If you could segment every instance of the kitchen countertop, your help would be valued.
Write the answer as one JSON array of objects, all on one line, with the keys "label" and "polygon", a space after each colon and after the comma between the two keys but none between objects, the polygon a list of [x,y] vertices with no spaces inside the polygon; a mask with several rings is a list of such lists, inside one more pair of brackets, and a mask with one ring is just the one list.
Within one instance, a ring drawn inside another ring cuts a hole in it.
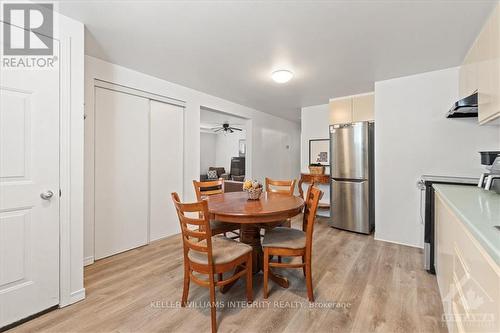
[{"label": "kitchen countertop", "polygon": [[434,184],[434,189],[464,223],[467,228],[496,262],[500,265],[500,196],[494,192],[490,191],[486,191],[480,188],[473,186]]}]

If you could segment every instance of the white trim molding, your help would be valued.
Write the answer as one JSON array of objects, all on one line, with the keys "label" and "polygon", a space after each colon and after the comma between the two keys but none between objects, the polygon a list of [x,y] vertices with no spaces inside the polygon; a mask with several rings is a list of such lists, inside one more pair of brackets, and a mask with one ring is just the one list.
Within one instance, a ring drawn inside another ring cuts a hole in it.
[{"label": "white trim molding", "polygon": [[120,92],[156,101],[168,104],[179,106],[185,108],[186,103],[184,101],[168,97],[163,95],[157,94],[131,87],[99,79],[95,78],[94,81],[94,87],[98,87],[101,88]]},{"label": "white trim molding", "polygon": [[69,304],[69,299],[71,292],[71,273],[71,232],[70,227],[71,223],[70,219],[71,211],[71,192],[70,188],[71,180],[71,166],[70,153],[71,149],[70,145],[71,139],[70,135],[71,123],[71,116],[69,110],[71,110],[71,38],[66,36],[60,42],[60,107],[60,216],[59,214],[60,222],[60,304]]},{"label": "white trim molding", "polygon": [[75,303],[84,299],[85,299],[85,288],[82,288],[78,290],[71,293],[70,298],[70,303],[68,304],[67,305]]},{"label": "white trim molding", "polygon": [[377,238],[378,237],[374,236],[374,240],[389,243],[405,246],[411,247],[414,248],[423,249],[423,247],[408,243],[394,241]]},{"label": "white trim molding", "polygon": [[85,291],[83,283],[83,178],[83,161],[84,127],[83,123],[84,103],[84,24],[58,14],[59,23],[58,38],[60,42],[60,176],[60,270],[59,283],[60,287],[59,300],[59,306],[63,307],[85,298]]},{"label": "white trim molding", "polygon": [[83,261],[83,266],[87,266],[93,264],[95,262],[94,257],[95,256],[87,256],[89,257],[85,257]]}]

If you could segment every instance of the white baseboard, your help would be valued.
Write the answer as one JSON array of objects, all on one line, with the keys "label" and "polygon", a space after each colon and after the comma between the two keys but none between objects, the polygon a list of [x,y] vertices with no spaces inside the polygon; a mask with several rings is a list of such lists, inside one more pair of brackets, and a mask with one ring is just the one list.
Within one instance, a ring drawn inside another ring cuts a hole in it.
[{"label": "white baseboard", "polygon": [[81,289],[71,293],[71,299],[72,303],[78,302],[79,301],[85,299],[85,288],[83,288]]},{"label": "white baseboard", "polygon": [[374,240],[381,241],[389,243],[393,243],[394,244],[406,246],[416,248],[423,249],[423,247],[412,244],[402,243],[404,242],[398,242],[390,240],[381,239],[374,236]]},{"label": "white baseboard", "polygon": [[83,262],[83,266],[87,266],[93,264],[94,262],[94,256],[91,256],[84,258]]},{"label": "white baseboard", "polygon": [[150,239],[148,243],[148,245],[160,241],[177,236],[181,233],[180,230],[179,232],[171,234],[166,235],[156,239]]},{"label": "white baseboard", "polygon": [[85,288],[82,288],[82,289],[72,292],[71,293],[69,299],[66,300],[61,302],[59,305],[61,308],[75,303],[85,299]]}]

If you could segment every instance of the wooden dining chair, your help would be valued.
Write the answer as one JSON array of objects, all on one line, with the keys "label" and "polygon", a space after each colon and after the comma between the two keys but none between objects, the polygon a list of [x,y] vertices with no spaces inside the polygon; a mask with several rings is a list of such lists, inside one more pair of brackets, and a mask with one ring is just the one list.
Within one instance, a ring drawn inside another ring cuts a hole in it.
[{"label": "wooden dining chair", "polygon": [[[216,316],[215,288],[230,284],[246,274],[246,296],[249,303],[253,302],[252,279],[252,247],[220,235],[212,237],[212,232],[209,226],[208,211],[208,204],[206,200],[193,203],[181,203],[177,193],[171,193],[180,223],[182,235],[184,258],[184,279],[181,306],[186,307],[189,291],[190,281],[204,287],[208,287],[210,291],[211,327],[213,333],[217,332]],[[239,271],[227,279],[223,280],[223,272],[232,271],[238,267]],[[193,272],[209,276],[206,280],[194,275]],[[205,227],[200,231],[192,228],[201,226]],[[214,273],[219,276],[218,282],[214,280]]]},{"label": "wooden dining chair", "polygon": [[[293,268],[302,268],[306,281],[307,290],[309,301],[314,302],[311,266],[312,244],[313,229],[319,201],[323,194],[319,189],[311,185],[307,191],[303,216],[302,230],[283,227],[278,227],[266,232],[262,245],[264,252],[263,260],[264,272],[264,298],[267,299],[268,295],[268,279],[270,267]],[[270,256],[289,257],[299,256],[303,258],[301,263],[292,263],[274,262],[270,261]]]},{"label": "wooden dining chair", "polygon": [[273,180],[269,178],[265,177],[265,186],[266,192],[293,195],[294,193],[296,180]]},{"label": "wooden dining chair", "polygon": [[[265,180],[265,186],[266,192],[271,193],[283,194],[292,196],[294,193],[296,180],[273,180],[266,177]],[[281,222],[276,225],[281,226],[291,227],[291,218]]]},{"label": "wooden dining chair", "polygon": [[[224,193],[224,179],[220,178],[221,179],[210,181],[201,182],[199,181],[193,180],[193,183],[196,195],[198,201],[200,201],[208,196],[218,194]],[[230,238],[239,238],[239,233],[238,231],[240,227],[238,224],[229,223],[213,220],[209,222],[212,230],[212,234],[223,234],[227,236],[226,232],[233,232],[236,236]]]}]

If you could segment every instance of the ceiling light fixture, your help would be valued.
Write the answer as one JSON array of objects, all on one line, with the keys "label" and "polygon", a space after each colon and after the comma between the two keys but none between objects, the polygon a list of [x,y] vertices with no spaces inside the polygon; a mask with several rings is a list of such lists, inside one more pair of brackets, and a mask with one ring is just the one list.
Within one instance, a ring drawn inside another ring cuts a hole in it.
[{"label": "ceiling light fixture", "polygon": [[293,76],[293,74],[291,71],[287,70],[276,70],[278,71],[274,71],[271,76],[274,81],[278,83],[285,83],[291,80]]}]

